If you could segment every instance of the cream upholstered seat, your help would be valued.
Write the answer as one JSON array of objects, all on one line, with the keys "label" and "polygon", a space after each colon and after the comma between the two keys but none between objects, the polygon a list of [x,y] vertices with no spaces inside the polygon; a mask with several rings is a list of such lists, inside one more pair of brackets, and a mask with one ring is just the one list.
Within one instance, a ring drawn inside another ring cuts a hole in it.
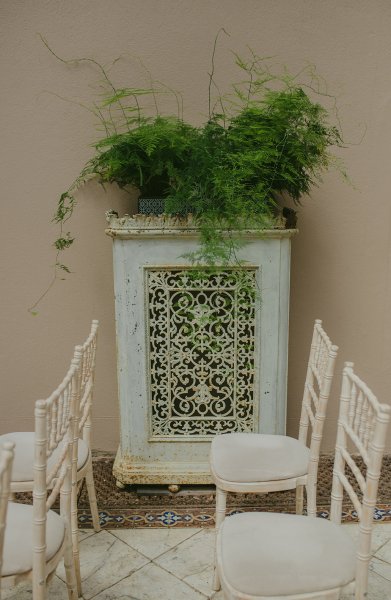
[{"label": "cream upholstered seat", "polygon": [[[302,404],[299,434],[298,440],[287,436],[252,433],[232,433],[215,436],[212,440],[210,458],[211,473],[216,487],[216,528],[217,532],[225,516],[227,492],[242,493],[265,493],[284,490],[296,489],[296,512],[300,515],[303,511],[303,490],[305,485],[307,494],[307,512],[309,516],[316,516],[316,492],[318,463],[324,422],[338,348],[332,344],[322,327],[322,321],[316,320],[314,326]],[[213,586],[216,591],[220,588],[217,571]]]},{"label": "cream upholstered seat", "polygon": [[[371,556],[370,545],[374,511],[387,430],[391,414],[391,406],[380,404],[366,385],[354,374],[352,363],[346,363],[343,376],[331,499],[331,520],[286,514],[262,513],[236,514],[224,520],[218,532],[217,547],[217,568],[226,600],[302,600],[311,598],[337,600],[340,596],[341,591],[354,591],[355,600],[363,600],[367,597],[368,577],[368,567]],[[354,543],[349,536],[340,526],[344,490],[348,495],[357,512],[360,522],[358,541]],[[345,472],[347,466],[356,480],[357,494]],[[362,474],[356,454],[361,456],[364,466]]]},{"label": "cream upholstered seat", "polygon": [[[2,576],[21,574],[31,571],[33,567],[33,506],[10,502],[8,507],[7,520],[7,527],[4,542],[4,558],[2,572]],[[46,547],[45,558],[47,562],[52,559],[64,543],[65,533],[65,523],[63,518],[54,511],[49,511],[47,515],[46,528]]]},{"label": "cream upholstered seat", "polygon": [[244,594],[255,596],[261,592],[263,596],[281,596],[310,593],[345,586],[355,579],[355,545],[351,538],[337,525],[321,518],[313,519],[300,515],[292,519],[292,514],[252,513],[235,514],[235,518],[227,518],[224,524],[222,549],[222,559],[226,581],[228,585]]},{"label": "cream upholstered seat", "polygon": [[234,433],[232,434],[219,436],[219,443],[212,444],[211,457],[215,474],[221,479],[228,481],[241,483],[273,481],[283,479],[289,479],[307,474],[310,454],[310,450],[296,439],[287,436],[277,435],[262,435],[242,433]]},{"label": "cream upholstered seat", "polygon": [[[34,432],[15,432],[0,436],[0,444],[5,440],[15,443],[15,452],[12,473],[12,482],[19,483],[21,488],[24,481],[26,484],[26,492],[32,490],[32,483],[31,479],[33,471],[34,459],[34,454],[33,452],[35,435]],[[78,461],[77,466],[78,470],[86,464],[88,456],[88,445],[80,439],[78,446]],[[48,461],[48,470],[50,471],[51,467],[55,465],[61,453],[61,448],[57,447],[53,452]]]},{"label": "cream upholstered seat", "polygon": [[[81,371],[81,353],[75,352],[70,369],[60,385],[47,400],[38,400],[35,405],[35,431],[32,451],[33,459],[33,505],[26,505],[9,502],[3,553],[2,585],[12,586],[25,579],[32,580],[33,588],[33,600],[47,600],[47,581],[54,572],[60,560],[64,556],[64,560],[69,600],[76,600],[78,596],[75,564],[72,552],[71,527],[71,507],[72,483],[76,486],[76,464],[72,459],[76,451],[77,419],[77,404],[80,391]],[[60,515],[50,509],[60,494]]]}]

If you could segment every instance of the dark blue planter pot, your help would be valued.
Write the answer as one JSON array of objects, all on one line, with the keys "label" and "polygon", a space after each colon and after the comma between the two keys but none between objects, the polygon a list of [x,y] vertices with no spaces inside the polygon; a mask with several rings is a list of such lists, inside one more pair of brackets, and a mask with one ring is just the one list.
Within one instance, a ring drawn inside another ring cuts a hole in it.
[{"label": "dark blue planter pot", "polygon": [[[155,215],[159,215],[165,213],[165,199],[161,198],[138,198],[138,214]],[[188,205],[184,205],[183,210],[178,213],[179,215],[183,216],[193,212],[192,207]]]},{"label": "dark blue planter pot", "polygon": [[138,198],[138,213],[140,214],[155,215],[159,215],[164,213],[165,205],[165,200],[162,198]]}]

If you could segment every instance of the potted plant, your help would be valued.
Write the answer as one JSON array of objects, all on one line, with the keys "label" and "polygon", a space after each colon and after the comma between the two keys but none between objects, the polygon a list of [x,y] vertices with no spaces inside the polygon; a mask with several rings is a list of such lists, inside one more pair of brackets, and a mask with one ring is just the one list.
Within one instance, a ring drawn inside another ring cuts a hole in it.
[{"label": "potted plant", "polygon": [[[257,57],[253,52],[248,62],[236,56],[236,63],[246,77],[238,84],[233,85],[230,94],[217,97],[213,108],[211,91],[214,84],[214,65],[215,41],[209,85],[209,117],[199,128],[184,121],[178,93],[151,80],[150,88],[116,88],[101,64],[95,62],[103,73],[108,86],[108,92],[103,102],[94,111],[104,128],[105,135],[94,144],[95,153],[69,188],[60,197],[54,219],[60,226],[61,233],[55,243],[58,253],[55,269],[69,270],[59,259],[59,254],[74,242],[70,232],[64,232],[64,224],[72,215],[75,204],[74,192],[90,178],[97,177],[101,183],[115,183],[124,188],[137,189],[141,197],[159,199],[157,211],[172,214],[183,214],[190,211],[200,228],[200,250],[190,257],[194,262],[210,265],[231,261],[240,240],[240,230],[246,227],[267,228],[281,226],[281,207],[287,195],[296,203],[320,181],[322,173],[334,165],[342,172],[340,164],[330,152],[330,147],[343,145],[339,127],[329,123],[329,112],[309,95],[320,94],[313,68],[309,69],[309,84],[301,84],[284,70],[279,74],[272,73],[268,60]],[[178,109],[176,116],[159,114],[158,96],[168,91],[174,95]],[[143,106],[143,99],[152,97],[156,115],[151,116]],[[290,218],[295,211],[284,209]],[[288,225],[296,224],[294,218],[288,220]]]},{"label": "potted plant", "polygon": [[[101,182],[117,183],[121,187],[134,186],[139,192],[142,199],[164,199],[179,183],[182,172],[189,161],[194,145],[198,136],[198,130],[177,117],[168,117],[158,116],[151,120],[141,119],[128,131],[104,138],[95,145],[97,153],[90,161],[89,166],[90,173],[98,176]],[[164,212],[164,202],[161,206],[161,212]]]}]

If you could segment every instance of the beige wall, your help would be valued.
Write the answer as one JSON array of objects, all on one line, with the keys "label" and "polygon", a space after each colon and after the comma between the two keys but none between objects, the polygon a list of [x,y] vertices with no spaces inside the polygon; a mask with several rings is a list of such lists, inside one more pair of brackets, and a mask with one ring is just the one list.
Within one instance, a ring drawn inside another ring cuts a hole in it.
[{"label": "beige wall", "polygon": [[322,318],[331,338],[341,347],[323,450],[330,450],[334,443],[339,378],[343,360],[354,360],[358,371],[383,401],[390,403],[391,363],[390,259],[391,3],[387,0],[67,0],[2,0],[0,7],[1,136],[0,155],[1,185],[1,391],[1,431],[31,429],[33,400],[47,395],[63,375],[75,345],[86,337],[92,317],[101,320],[94,420],[94,447],[110,451],[118,445],[118,415],[115,361],[114,314],[110,239],[104,235],[104,212],[110,207],[124,209],[126,199],[117,192],[106,193],[94,183],[79,192],[77,215],[69,226],[79,239],[63,258],[75,273],[57,284],[40,305],[39,316],[33,317],[26,311],[49,282],[55,254],[51,244],[57,233],[50,221],[59,194],[68,186],[91,154],[90,144],[97,138],[92,115],[52,94],[88,103],[94,96],[91,86],[100,79],[93,66],[68,67],[52,58],[37,35],[39,31],[62,57],[91,56],[107,65],[124,54],[113,75],[118,85],[140,84],[140,69],[131,57],[141,56],[155,77],[184,92],[186,118],[200,123],[207,112],[208,71],[214,36],[221,26],[232,36],[222,40],[216,59],[218,81],[223,88],[236,77],[229,49],[244,53],[248,44],[260,55],[274,55],[291,69],[299,69],[307,60],[315,64],[338,97],[345,138],[354,145],[342,152],[353,186],[348,186],[331,173],[300,209],[300,235],[293,240],[291,306],[288,433],[297,433],[300,401],[313,318]]}]

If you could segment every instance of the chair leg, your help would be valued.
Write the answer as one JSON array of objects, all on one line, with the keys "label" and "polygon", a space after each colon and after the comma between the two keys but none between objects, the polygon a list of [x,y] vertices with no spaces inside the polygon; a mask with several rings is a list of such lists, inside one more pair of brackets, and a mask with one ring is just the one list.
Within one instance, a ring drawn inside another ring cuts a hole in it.
[{"label": "chair leg", "polygon": [[307,504],[307,514],[312,517],[316,517],[317,511],[316,501],[317,487],[317,482],[309,479],[306,486]]},{"label": "chair leg", "polygon": [[369,546],[371,542],[368,540],[367,544],[368,544],[367,548],[368,552],[361,556],[359,561],[358,568],[356,574],[355,587],[356,599],[363,599],[367,597],[368,593],[368,587],[369,565],[371,559]]},{"label": "chair leg", "polygon": [[79,543],[78,524],[77,503],[78,489],[77,485],[73,485],[72,489],[71,504],[71,541],[73,560],[76,583],[78,596],[82,596],[80,565]]},{"label": "chair leg", "polygon": [[77,587],[75,564],[72,549],[72,540],[69,532],[67,529],[66,534],[67,539],[66,544],[64,558],[64,564],[65,570],[68,595],[68,600],[78,600],[79,595]]},{"label": "chair leg", "polygon": [[37,577],[33,570],[33,592],[32,594],[33,600],[47,600],[47,580],[42,575]]},{"label": "chair leg", "polygon": [[296,488],[296,514],[298,515],[302,515],[303,513],[304,499],[304,486],[299,484]]},{"label": "chair leg", "polygon": [[[216,523],[215,527],[216,537],[220,527],[225,517],[226,512],[226,508],[227,492],[223,490],[216,487],[216,514],[215,521]],[[216,549],[215,551],[214,574],[213,586],[213,590],[217,591],[221,588],[220,579],[217,571],[216,560]]]},{"label": "chair leg", "polygon": [[90,453],[88,461],[87,471],[85,476],[88,495],[91,513],[93,525],[95,532],[101,531],[99,515],[96,497],[95,487],[94,482],[93,475],[92,458]]}]

